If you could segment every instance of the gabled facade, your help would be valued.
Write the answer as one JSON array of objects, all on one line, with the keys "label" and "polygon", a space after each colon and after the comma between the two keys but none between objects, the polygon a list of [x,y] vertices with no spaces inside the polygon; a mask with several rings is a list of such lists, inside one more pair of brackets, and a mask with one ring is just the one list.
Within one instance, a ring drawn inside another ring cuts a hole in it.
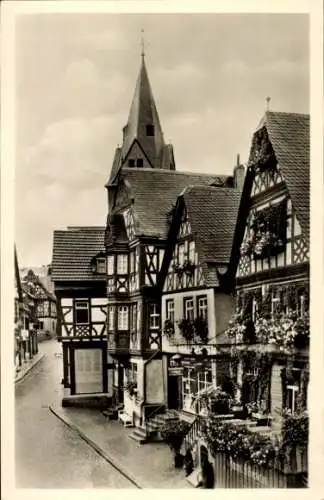
[{"label": "gabled facade", "polygon": [[107,353],[107,299],[106,264],[104,240],[105,230],[99,227],[71,227],[64,231],[54,231],[52,275],[57,303],[57,340],[62,343],[63,359],[63,386],[70,389],[70,395],[105,395],[104,400],[106,396],[112,393],[112,364]]},{"label": "gabled facade", "polygon": [[36,305],[35,297],[27,290],[25,288],[22,282],[19,269],[16,246],[14,248],[15,285],[14,308],[14,331],[15,337],[14,341],[15,349],[15,358],[16,370],[19,371],[23,361],[27,361],[26,354],[31,358],[38,352],[38,341],[36,331],[37,326]]},{"label": "gabled facade", "polygon": [[294,413],[298,405],[307,406],[307,391],[309,371],[308,343],[309,339],[309,181],[309,116],[296,114],[267,112],[253,136],[248,168],[235,232],[235,236],[229,269],[224,276],[224,282],[236,282],[237,310],[228,330],[228,338],[232,343],[231,352],[232,360],[231,367],[233,376],[243,403],[255,403],[260,411],[270,412],[275,418],[276,410],[290,409]]},{"label": "gabled facade", "polygon": [[170,221],[178,195],[189,185],[202,185],[217,184],[233,186],[233,177],[176,172],[172,147],[164,143],[162,130],[147,75],[144,59],[142,59],[140,72],[127,125],[124,129],[122,147],[117,149],[107,187],[109,208],[105,241],[107,260],[108,330],[108,351],[115,361],[114,380],[114,399],[116,403],[123,403],[125,413],[135,425],[140,425],[153,409],[165,404],[166,393],[163,388],[163,366],[161,336],[161,291],[159,285],[159,277],[166,247]]},{"label": "gabled facade", "polygon": [[208,387],[219,385],[225,381],[227,371],[225,362],[219,352],[219,343],[222,343],[222,334],[227,325],[234,308],[233,298],[225,288],[221,286],[219,276],[227,270],[241,193],[239,190],[227,187],[196,186],[187,188],[178,198],[170,228],[165,256],[160,280],[163,284],[162,301],[162,348],[164,360],[164,384],[167,389],[166,400],[168,408],[184,411],[195,414],[200,411],[195,402],[197,394]]},{"label": "gabled facade", "polygon": [[22,277],[22,284],[23,296],[33,298],[34,303],[35,321],[36,319],[35,327],[37,330],[38,336],[54,336],[56,332],[56,298],[46,287],[38,276],[30,268]]}]

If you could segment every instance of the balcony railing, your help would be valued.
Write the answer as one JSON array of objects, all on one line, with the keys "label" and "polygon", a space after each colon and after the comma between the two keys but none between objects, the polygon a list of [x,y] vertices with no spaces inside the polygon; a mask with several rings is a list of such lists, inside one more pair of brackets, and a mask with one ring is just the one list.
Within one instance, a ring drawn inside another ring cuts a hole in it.
[{"label": "balcony railing", "polygon": [[127,332],[109,333],[108,334],[108,352],[111,354],[121,354],[119,355],[127,354],[129,353],[130,345],[130,335],[128,331]]}]

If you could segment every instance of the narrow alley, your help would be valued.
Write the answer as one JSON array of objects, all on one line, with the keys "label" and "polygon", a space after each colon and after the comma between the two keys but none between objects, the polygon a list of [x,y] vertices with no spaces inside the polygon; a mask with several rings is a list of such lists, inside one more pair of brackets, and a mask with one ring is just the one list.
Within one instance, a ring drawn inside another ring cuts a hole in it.
[{"label": "narrow alley", "polygon": [[78,436],[50,412],[48,405],[59,398],[61,377],[61,368],[60,347],[55,339],[41,344],[40,348],[46,355],[42,361],[20,382],[16,384],[15,416],[16,430],[16,487],[21,488],[135,488],[131,482],[103,459]]}]

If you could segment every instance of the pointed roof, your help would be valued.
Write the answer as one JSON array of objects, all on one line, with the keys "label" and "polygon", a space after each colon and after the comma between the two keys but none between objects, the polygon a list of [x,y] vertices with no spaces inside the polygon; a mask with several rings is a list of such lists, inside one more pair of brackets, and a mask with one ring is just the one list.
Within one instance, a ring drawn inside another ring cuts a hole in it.
[{"label": "pointed roof", "polygon": [[309,115],[303,114],[280,112],[271,112],[267,111],[263,120],[279,166],[294,206],[305,237],[309,242],[310,220],[310,119]]},{"label": "pointed roof", "polygon": [[[124,128],[124,134],[122,150],[122,157],[125,158],[134,140],[137,139],[147,155],[153,167],[160,158],[161,152],[164,145],[164,141],[163,134],[158,115],[146,68],[144,56],[142,54],[141,61],[141,65],[133,99],[130,110],[127,124]],[[154,129],[154,136],[147,136],[147,125],[153,125]]]},{"label": "pointed roof", "polygon": [[253,152],[258,133],[261,129],[265,128],[274,153],[279,170],[281,172],[303,233],[308,244],[310,235],[310,117],[306,114],[267,111],[263,117],[254,133],[251,146],[249,166],[245,179],[235,231],[230,264],[230,273],[232,277],[235,275],[240,256],[239,249],[243,239],[245,226],[249,211],[249,200],[255,175],[255,169],[253,163]]}]

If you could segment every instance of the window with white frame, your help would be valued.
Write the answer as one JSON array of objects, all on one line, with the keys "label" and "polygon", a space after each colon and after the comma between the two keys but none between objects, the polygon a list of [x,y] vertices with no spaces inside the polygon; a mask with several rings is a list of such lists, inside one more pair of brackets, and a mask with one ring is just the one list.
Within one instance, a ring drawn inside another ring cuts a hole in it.
[{"label": "window with white frame", "polygon": [[47,317],[49,316],[49,302],[50,301],[46,300],[44,302],[44,316]]},{"label": "window with white frame", "polygon": [[127,274],[128,272],[128,255],[126,254],[118,254],[117,259],[117,273],[120,274]]},{"label": "window with white frame", "polygon": [[128,306],[119,306],[118,309],[118,320],[117,322],[118,326],[118,330],[128,330],[129,321],[128,314]]},{"label": "window with white frame", "polygon": [[278,317],[280,310],[281,304],[280,297],[277,293],[273,292],[272,291],[271,306],[271,314],[273,318]]},{"label": "window with white frame", "polygon": [[115,306],[109,306],[108,309],[108,330],[112,332],[115,328]]},{"label": "window with white frame", "polygon": [[184,263],[184,245],[182,244],[180,244],[178,248],[178,261],[179,265],[183,265]]},{"label": "window with white frame", "polygon": [[107,258],[107,274],[109,275],[113,275],[114,273],[114,255],[108,255]]},{"label": "window with white frame", "polygon": [[[211,367],[209,367],[205,370],[200,372],[198,372],[198,392],[202,391],[212,386],[212,372]],[[199,403],[199,407],[197,409],[199,413],[202,408],[200,404]]]},{"label": "window with white frame", "polygon": [[174,299],[169,299],[167,300],[166,301],[166,319],[174,323],[175,318],[174,313],[175,315],[174,306]]},{"label": "window with white frame", "polygon": [[195,315],[194,314],[194,302],[193,298],[185,298],[184,301],[184,315],[186,319],[193,320]]},{"label": "window with white frame", "polygon": [[195,396],[197,392],[197,376],[195,370],[185,367],[183,371],[182,384],[182,397],[183,401],[182,402],[183,408],[194,413],[195,409],[193,403]]},{"label": "window with white frame", "polygon": [[87,300],[76,300],[75,303],[75,323],[78,324],[88,324],[89,322],[89,304]]},{"label": "window with white frame", "polygon": [[194,241],[190,241],[189,244],[189,261],[192,263],[196,262],[195,261],[195,245]]},{"label": "window with white frame", "polygon": [[207,296],[201,296],[203,297],[198,297],[197,309],[198,313],[198,317],[203,317],[206,321],[207,319],[208,309]]},{"label": "window with white frame", "polygon": [[297,397],[300,390],[300,388],[301,370],[297,368],[292,368],[288,382],[286,387],[287,393],[287,408],[291,410],[292,414],[296,411],[296,407]]},{"label": "window with white frame", "polygon": [[149,309],[150,310],[149,317],[150,319],[149,324],[151,329],[158,329],[160,326],[160,315],[159,311],[158,306],[157,304],[150,304]]}]

